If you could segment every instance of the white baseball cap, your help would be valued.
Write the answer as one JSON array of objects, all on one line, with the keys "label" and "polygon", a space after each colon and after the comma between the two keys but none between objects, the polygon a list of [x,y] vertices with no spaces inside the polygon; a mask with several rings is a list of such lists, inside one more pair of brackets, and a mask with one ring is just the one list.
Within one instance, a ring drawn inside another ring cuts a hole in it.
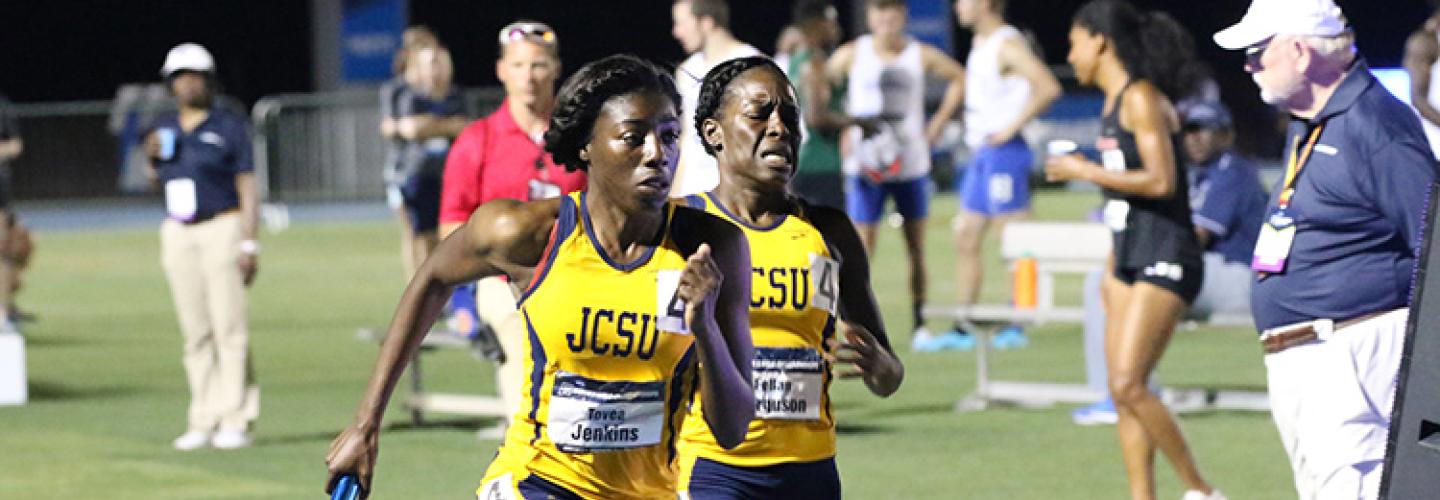
[{"label": "white baseball cap", "polygon": [[178,71],[213,72],[215,68],[215,62],[211,54],[201,45],[194,43],[183,43],[172,48],[168,53],[161,70],[161,76],[167,78]]},{"label": "white baseball cap", "polygon": [[1244,17],[1237,23],[1214,34],[1213,39],[1220,47],[1230,50],[1240,50],[1256,45],[1276,35],[1295,35],[1328,37],[1342,34],[1348,29],[1342,10],[1331,0],[1253,0]]}]

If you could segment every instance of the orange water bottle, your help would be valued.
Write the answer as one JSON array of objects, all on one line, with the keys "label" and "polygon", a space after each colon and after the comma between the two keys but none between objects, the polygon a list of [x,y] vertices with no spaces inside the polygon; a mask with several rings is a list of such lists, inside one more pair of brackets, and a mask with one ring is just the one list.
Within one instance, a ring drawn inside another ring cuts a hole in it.
[{"label": "orange water bottle", "polygon": [[1014,307],[1021,309],[1034,309],[1037,305],[1037,296],[1038,276],[1037,261],[1031,254],[1025,254],[1020,258],[1016,260],[1013,275],[1013,295],[1012,299]]}]

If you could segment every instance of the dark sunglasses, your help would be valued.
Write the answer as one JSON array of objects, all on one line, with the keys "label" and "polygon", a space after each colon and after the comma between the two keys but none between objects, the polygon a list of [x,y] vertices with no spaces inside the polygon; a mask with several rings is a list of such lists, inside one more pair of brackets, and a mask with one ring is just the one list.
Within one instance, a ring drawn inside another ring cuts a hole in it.
[{"label": "dark sunglasses", "polygon": [[1246,67],[1251,69],[1251,71],[1258,71],[1262,70],[1261,60],[1273,40],[1273,36],[1253,46],[1246,48],[1244,53],[1245,59],[1244,63]]}]

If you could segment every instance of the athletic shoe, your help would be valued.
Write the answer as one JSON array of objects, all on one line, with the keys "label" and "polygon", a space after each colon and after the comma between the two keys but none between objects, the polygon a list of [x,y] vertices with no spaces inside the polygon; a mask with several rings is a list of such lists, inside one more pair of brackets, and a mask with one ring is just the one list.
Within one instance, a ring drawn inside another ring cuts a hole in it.
[{"label": "athletic shoe", "polygon": [[1217,489],[1212,489],[1212,492],[1208,495],[1198,490],[1190,490],[1186,492],[1182,498],[1182,500],[1229,500],[1226,496]]},{"label": "athletic shoe", "polygon": [[1118,421],[1118,416],[1112,399],[1108,397],[1103,400],[1088,406],[1082,407],[1072,411],[1072,419],[1075,424],[1084,426],[1115,425]]},{"label": "athletic shoe", "polygon": [[918,352],[961,351],[973,350],[976,342],[971,334],[953,330],[938,336],[934,336],[925,331],[925,337],[920,337],[918,332],[912,343],[912,348]]},{"label": "athletic shoe", "polygon": [[202,448],[210,445],[211,439],[211,434],[207,432],[195,431],[188,431],[177,438],[172,442],[172,446],[176,449],[182,451],[190,451]]},{"label": "athletic shoe", "polygon": [[913,330],[911,340],[912,350],[919,351],[923,351],[922,346],[927,345],[935,341],[936,337],[927,328],[922,326]]},{"label": "athletic shoe", "polygon": [[253,443],[253,439],[248,433],[243,431],[221,430],[215,434],[210,443],[214,448],[225,450],[230,450],[250,447]]},{"label": "athletic shoe", "polygon": [[1011,325],[1003,328],[992,340],[993,347],[999,350],[1019,349],[1028,346],[1029,341],[1020,327]]}]

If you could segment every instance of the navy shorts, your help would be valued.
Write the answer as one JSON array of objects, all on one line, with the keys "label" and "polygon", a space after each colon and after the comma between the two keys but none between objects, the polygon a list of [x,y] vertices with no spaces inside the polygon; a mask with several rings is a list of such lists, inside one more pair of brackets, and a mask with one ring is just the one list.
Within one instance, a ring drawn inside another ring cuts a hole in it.
[{"label": "navy shorts", "polygon": [[697,458],[692,470],[688,486],[688,498],[692,500],[737,500],[754,499],[837,500],[841,498],[841,484],[834,457],[812,462],[790,463],[759,467],[741,467],[724,464],[704,458]]},{"label": "navy shorts", "polygon": [[401,182],[399,189],[404,209],[412,230],[416,233],[434,232],[438,229],[438,216],[440,208],[442,183],[441,178],[422,174],[415,174],[408,177]]},{"label": "navy shorts", "polygon": [[515,486],[525,500],[584,500],[580,496],[560,486],[546,480],[536,475],[532,474]]},{"label": "navy shorts", "polygon": [[877,184],[862,176],[846,176],[845,198],[848,215],[855,223],[871,225],[878,223],[883,212],[886,197],[894,197],[898,213],[906,220],[917,220],[926,218],[929,212],[930,180],[926,177],[905,181],[889,182]]},{"label": "navy shorts", "polygon": [[1034,159],[1032,153],[1023,140],[1018,137],[998,147],[985,146],[979,149],[957,184],[957,191],[962,199],[964,210],[987,216],[995,216],[1027,210],[1030,204],[1029,173]]}]

